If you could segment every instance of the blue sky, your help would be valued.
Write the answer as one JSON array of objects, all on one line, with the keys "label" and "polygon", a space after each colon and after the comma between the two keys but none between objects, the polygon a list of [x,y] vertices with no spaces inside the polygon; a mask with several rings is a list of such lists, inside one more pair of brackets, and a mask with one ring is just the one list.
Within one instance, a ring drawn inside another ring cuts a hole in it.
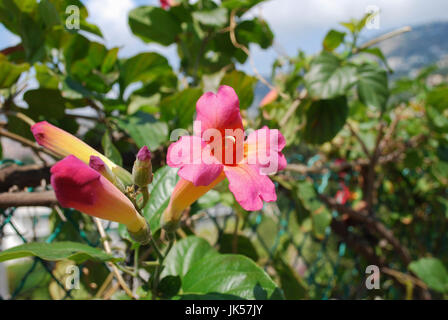
[{"label": "blue sky", "polygon": [[[293,56],[299,48],[311,54],[320,50],[322,40],[326,32],[331,28],[338,28],[338,22],[347,20],[351,17],[361,17],[369,5],[377,6],[380,11],[380,28],[376,30],[368,30],[362,35],[365,39],[401,26],[414,25],[435,21],[448,21],[448,1],[443,0],[302,0],[270,0],[248,12],[247,16],[260,15],[268,21],[276,37],[276,47]],[[130,33],[127,23],[127,13],[133,8],[140,5],[158,4],[159,0],[83,0],[90,12],[89,20],[99,25],[105,36],[105,42],[108,47],[117,46],[122,47],[121,56],[130,56],[142,51],[156,51],[166,55],[175,68],[178,64],[174,47],[164,47],[153,44],[145,44]],[[275,49],[261,50],[254,45],[251,49],[256,66],[263,73],[267,75],[270,71],[272,62],[278,53]],[[0,48],[16,44],[19,40],[0,26]],[[251,69],[248,64],[242,67],[251,74]]]}]

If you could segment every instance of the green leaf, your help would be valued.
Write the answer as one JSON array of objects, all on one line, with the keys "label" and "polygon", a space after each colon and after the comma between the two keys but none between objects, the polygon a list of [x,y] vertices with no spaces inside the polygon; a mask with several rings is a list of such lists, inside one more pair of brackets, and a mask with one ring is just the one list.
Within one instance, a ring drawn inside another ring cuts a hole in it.
[{"label": "green leaf", "polygon": [[120,48],[114,48],[110,50],[109,50],[106,55],[103,62],[102,63],[101,68],[101,72],[105,74],[111,71],[117,60],[119,49]]},{"label": "green leaf", "polygon": [[192,14],[193,18],[202,24],[208,26],[222,27],[228,24],[228,10],[225,8],[216,8],[211,10],[195,11]]},{"label": "green leaf", "polygon": [[259,45],[262,49],[266,49],[272,45],[274,39],[274,35],[266,21],[257,18],[250,20],[246,20],[238,24],[235,31],[237,39],[239,43],[247,45],[250,43],[255,43]]},{"label": "green leaf", "polygon": [[63,118],[65,114],[65,106],[66,100],[62,96],[59,90],[55,89],[36,89],[27,91],[24,95],[24,99],[27,103],[29,107],[29,112],[36,117],[52,118],[59,119]]},{"label": "green leaf", "polygon": [[330,225],[332,218],[331,214],[327,208],[322,202],[318,200],[318,196],[315,191],[312,183],[308,181],[302,181],[297,184],[298,190],[297,194],[303,206],[309,213],[311,217],[313,233],[319,239],[323,239],[325,235],[326,228]]},{"label": "green leaf", "polygon": [[[240,254],[245,256],[253,260],[253,261],[257,261],[259,257],[256,249],[253,244],[248,237],[241,235],[236,235],[236,243],[234,242],[235,238],[233,234],[226,233],[222,235],[220,242],[219,253],[231,253]],[[236,244],[236,252],[233,251],[234,243]]]},{"label": "green leaf", "polygon": [[243,10],[244,12],[261,2],[266,1],[264,0],[225,0],[222,2],[222,6],[229,9],[236,9]]},{"label": "green leaf", "polygon": [[412,271],[432,289],[442,293],[448,293],[448,271],[439,259],[433,258],[422,258],[413,262],[407,267]]},{"label": "green leaf", "polygon": [[21,64],[15,64],[8,61],[4,55],[0,54],[0,88],[8,88],[12,85],[17,81],[21,74],[29,69],[29,64],[25,63]]},{"label": "green leaf", "polygon": [[56,73],[53,72],[47,65],[38,63],[40,64],[35,64],[34,67],[36,71],[36,79],[38,80],[40,88],[53,89],[58,89],[59,85],[59,79]]},{"label": "green leaf", "polygon": [[137,111],[141,110],[148,113],[155,113],[159,111],[159,109],[158,105],[160,101],[161,95],[157,93],[148,97],[147,97],[136,95],[132,95],[130,98],[130,102],[128,106],[127,113],[131,115],[132,114],[136,113]]},{"label": "green leaf", "polygon": [[145,6],[144,6],[133,9],[129,14],[129,25],[133,33],[144,41],[147,42],[156,42],[161,44],[167,46],[175,42],[177,36],[181,31],[180,23],[176,19],[171,13],[159,7]]},{"label": "green leaf", "polygon": [[235,295],[245,299],[258,299],[262,300],[270,298],[274,298],[275,294],[279,299],[277,286],[266,273],[249,258],[239,255],[217,255],[212,257],[207,257],[196,262],[183,279],[182,288],[183,292],[190,293],[198,293],[203,294],[215,292],[225,294]]},{"label": "green leaf", "polygon": [[314,144],[320,144],[329,141],[335,137],[345,124],[348,114],[347,98],[342,96],[331,100],[320,100],[313,102],[306,112],[306,124],[304,130],[304,137],[307,142]]},{"label": "green leaf", "polygon": [[172,276],[171,275],[164,277],[160,282],[159,287],[158,285],[158,290],[161,294],[163,298],[168,298],[172,297],[177,294],[181,287],[181,281],[179,276]]},{"label": "green leaf", "polygon": [[202,94],[202,90],[198,88],[187,88],[182,91],[178,92],[173,95],[167,97],[161,101],[160,110],[161,108],[162,120],[166,121],[173,120],[175,128],[186,128],[193,123],[193,117],[196,110],[196,103]]},{"label": "green leaf", "polygon": [[378,66],[371,64],[364,64],[358,68],[358,84],[357,89],[359,98],[366,106],[379,109],[384,109],[386,105],[389,96],[388,83],[388,79],[386,71]]},{"label": "green leaf", "polygon": [[168,125],[164,122],[158,121],[151,115],[140,111],[124,119],[118,119],[117,124],[130,135],[138,147],[140,148],[146,145],[152,150],[156,150],[158,148],[164,143],[168,141]]},{"label": "green leaf", "polygon": [[21,245],[0,252],[0,262],[15,259],[32,256],[36,256],[42,259],[50,261],[57,261],[65,259],[69,259],[74,261],[77,263],[81,263],[87,260],[106,261],[116,260],[116,259],[98,248],[94,248],[84,244],[73,242],[66,242],[40,243],[34,242]]},{"label": "green leaf", "polygon": [[188,237],[176,243],[166,259],[167,269],[163,270],[165,274],[176,275],[180,277],[182,281],[182,295],[190,296],[194,295],[221,294],[235,296],[245,299],[258,299],[279,298],[283,297],[280,291],[265,271],[248,258],[240,255],[222,254],[217,253],[205,240],[195,237]]},{"label": "green leaf", "polygon": [[296,300],[303,299],[307,298],[307,294],[309,289],[304,280],[297,274],[295,270],[281,259],[274,259],[274,267],[279,277],[280,282],[282,290],[284,291],[285,297],[288,300]]},{"label": "green leaf", "polygon": [[88,22],[84,20],[80,20],[80,29],[100,37],[101,37],[102,39],[103,35],[99,27],[94,24]]},{"label": "green leaf", "polygon": [[238,96],[240,103],[240,109],[246,109],[251,106],[254,98],[254,94],[255,86],[257,82],[256,78],[248,75],[241,71],[233,71],[226,74],[221,81],[221,85],[226,85],[230,86],[235,89],[235,91]]},{"label": "green leaf", "polygon": [[120,77],[119,81],[122,93],[128,85],[135,82],[141,82],[144,84],[154,81],[162,77],[171,76],[173,73],[171,68],[168,63],[168,60],[160,54],[152,52],[144,52],[146,53],[141,53],[126,60],[120,65]]},{"label": "green leaf", "polygon": [[51,27],[54,26],[62,24],[60,19],[59,14],[56,8],[50,1],[46,0],[42,0],[39,4],[38,8],[41,15],[41,17],[47,27]]},{"label": "green leaf", "polygon": [[116,147],[114,146],[108,131],[106,131],[103,136],[102,140],[101,141],[102,147],[104,151],[105,156],[111,160],[116,164],[120,166],[122,166],[122,158],[120,153]]},{"label": "green leaf", "polygon": [[343,65],[343,61],[336,56],[328,52],[324,51],[318,56],[313,59],[310,65],[310,70],[305,76],[305,82],[310,95],[314,98],[328,99],[343,95],[347,92],[350,87],[356,82],[356,67],[349,65]]},{"label": "green leaf", "polygon": [[169,253],[165,261],[165,268],[162,274],[162,276],[172,275],[179,276],[182,280],[195,263],[203,258],[210,258],[218,254],[205,239],[192,236],[190,236],[177,242]]},{"label": "green leaf", "polygon": [[175,186],[180,177],[177,174],[177,169],[166,166],[156,171],[154,175],[153,182],[149,187],[149,191],[151,194],[150,200],[144,209],[143,214],[146,219],[149,223],[152,232],[156,232],[160,227],[160,223],[161,215],[168,205],[170,199]]},{"label": "green leaf", "polygon": [[440,112],[442,112],[447,109],[448,109],[448,86],[441,86],[435,88],[428,92],[427,97],[427,104],[428,104],[435,108]]},{"label": "green leaf", "polygon": [[376,47],[367,47],[369,48],[364,48],[359,51],[360,52],[364,52],[375,56],[379,58],[384,64],[390,73],[392,70],[389,65],[386,58],[380,48]]},{"label": "green leaf", "polygon": [[327,34],[324,39],[323,44],[323,48],[328,51],[330,51],[330,52],[339,47],[339,46],[344,40],[346,33],[337,31],[338,30],[331,29]]}]

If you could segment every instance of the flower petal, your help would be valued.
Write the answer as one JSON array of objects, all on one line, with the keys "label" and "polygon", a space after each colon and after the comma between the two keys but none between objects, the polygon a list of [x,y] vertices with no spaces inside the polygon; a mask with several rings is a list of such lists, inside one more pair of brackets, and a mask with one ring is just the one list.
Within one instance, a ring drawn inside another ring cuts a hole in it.
[{"label": "flower petal", "polygon": [[196,110],[197,114],[196,121],[200,121],[201,126],[200,135],[207,129],[216,129],[221,131],[223,135],[225,135],[224,130],[227,129],[233,129],[231,130],[239,129],[243,130],[242,118],[241,117],[238,97],[235,92],[234,89],[228,86],[221,86],[216,95],[212,92],[207,92],[201,96],[196,105]]},{"label": "flower petal", "polygon": [[250,133],[246,141],[245,151],[245,163],[256,165],[261,168],[261,173],[266,174],[273,174],[285,168],[287,164],[285,156],[281,152],[286,144],[286,140],[278,129],[269,129],[266,125],[263,128]]},{"label": "flower petal", "polygon": [[138,231],[147,225],[134,207],[131,201],[122,193],[109,181],[93,169],[74,156],[70,155],[57,163],[51,169],[51,182],[57,198],[61,205],[65,207],[73,208],[89,215],[125,224],[130,231]]},{"label": "flower petal", "polygon": [[269,202],[276,201],[277,198],[274,184],[267,175],[260,174],[258,166],[245,164],[241,164],[237,166],[227,166],[223,169],[229,181],[229,189],[234,195],[239,204],[246,210],[251,211],[261,210],[263,206],[263,201]]},{"label": "flower petal", "polygon": [[207,186],[196,186],[191,182],[182,178],[178,181],[172,193],[169,204],[167,208],[164,212],[162,218],[162,225],[166,228],[171,229],[175,229],[181,217],[181,213],[188,207],[214,187],[226,178],[222,171],[219,176]]},{"label": "flower petal", "polygon": [[196,186],[206,186],[213,182],[222,172],[223,165],[217,161],[218,160],[211,155],[211,151],[208,145],[197,136],[183,136],[177,142],[170,145],[167,155],[167,164],[171,167],[179,167],[178,175],[182,178],[191,182]]}]

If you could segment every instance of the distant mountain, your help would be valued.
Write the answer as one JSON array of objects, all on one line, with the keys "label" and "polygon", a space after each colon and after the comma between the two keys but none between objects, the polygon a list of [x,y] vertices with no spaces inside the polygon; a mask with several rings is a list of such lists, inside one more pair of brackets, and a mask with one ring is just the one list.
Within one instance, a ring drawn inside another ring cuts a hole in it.
[{"label": "distant mountain", "polygon": [[395,77],[404,76],[414,76],[421,68],[435,63],[439,69],[438,73],[446,75],[448,72],[448,22],[436,22],[412,27],[412,31],[403,34],[381,42],[378,46],[380,47],[387,58],[390,66],[395,72]]}]

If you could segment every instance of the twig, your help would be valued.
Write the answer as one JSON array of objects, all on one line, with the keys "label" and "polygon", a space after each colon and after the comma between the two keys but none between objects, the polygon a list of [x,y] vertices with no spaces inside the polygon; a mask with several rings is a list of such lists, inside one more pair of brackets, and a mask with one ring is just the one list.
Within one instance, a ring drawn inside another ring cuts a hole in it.
[{"label": "twig", "polygon": [[382,267],[380,270],[386,274],[390,275],[397,279],[398,281],[402,282],[406,281],[410,281],[414,284],[426,290],[428,289],[428,287],[424,282],[417,278],[411,275],[400,272],[386,267]]},{"label": "twig", "polygon": [[[121,275],[118,269],[114,263],[108,262],[108,264],[112,269],[115,276],[118,282],[125,292],[131,297],[135,299],[137,299],[127,285]],[[107,239],[107,235],[101,223],[100,219],[99,219],[95,217],[93,219],[102,239],[103,239],[103,245],[105,250],[108,254],[112,254],[112,252],[109,241]]]},{"label": "twig", "polygon": [[63,212],[59,206],[60,205],[54,205],[53,208],[56,212],[60,218],[63,222],[67,222],[67,218],[65,216]]},{"label": "twig", "polygon": [[351,125],[349,121],[348,120],[347,125],[352,135],[357,139],[361,146],[363,150],[363,151],[367,157],[370,157],[370,153],[366,145],[359,135],[354,129],[352,125]]},{"label": "twig", "polygon": [[0,192],[7,192],[12,186],[16,186],[20,189],[27,187],[35,187],[40,185],[43,179],[48,183],[50,179],[50,167],[43,165],[35,165],[37,164],[21,166],[14,164],[0,170]]},{"label": "twig", "polygon": [[398,254],[404,264],[407,266],[412,260],[408,249],[402,245],[399,241],[393,234],[384,224],[379,221],[374,219],[367,214],[366,210],[357,211],[347,206],[337,203],[337,201],[324,195],[319,195],[320,199],[331,208],[336,210],[340,213],[345,213],[349,215],[352,219],[359,222],[363,224],[371,231],[378,234],[386,239],[393,247]]},{"label": "twig", "polygon": [[97,298],[101,297],[111,282],[114,276],[114,275],[111,271],[95,295],[95,298]]},{"label": "twig", "polygon": [[285,114],[280,121],[279,124],[280,127],[283,127],[291,117],[297,109],[300,104],[300,100],[298,99],[296,99],[291,105]]},{"label": "twig", "polygon": [[232,9],[230,16],[230,24],[228,30],[230,34],[230,39],[233,45],[237,48],[241,49],[248,57],[253,71],[257,78],[265,85],[272,90],[276,90],[282,98],[287,99],[289,95],[287,95],[271,84],[262,76],[256,67],[249,50],[247,47],[237,42],[236,35],[235,36],[236,22],[235,17],[237,9]]},{"label": "twig", "polygon": [[405,27],[400,28],[391,32],[384,34],[365,43],[358,48],[353,49],[353,53],[356,53],[362,50],[372,46],[378,43],[388,39],[392,38],[401,34],[404,33],[411,31],[413,29],[409,26],[405,26]]},{"label": "twig", "polygon": [[46,191],[42,192],[24,192],[4,193],[0,194],[0,208],[18,207],[29,206],[39,206],[52,207],[58,203],[55,195],[53,191]]},{"label": "twig", "polygon": [[35,123],[35,121],[26,115],[21,112],[13,111],[6,111],[5,113],[6,115],[10,115],[16,117],[21,120],[25,122],[30,126],[33,126]]},{"label": "twig", "polygon": [[10,132],[1,128],[0,129],[0,136],[3,136],[11,139],[21,143],[21,144],[29,147],[39,152],[42,152],[47,154],[55,158],[59,158],[59,156],[52,152],[46,149],[36,145],[34,142],[18,135]]}]

